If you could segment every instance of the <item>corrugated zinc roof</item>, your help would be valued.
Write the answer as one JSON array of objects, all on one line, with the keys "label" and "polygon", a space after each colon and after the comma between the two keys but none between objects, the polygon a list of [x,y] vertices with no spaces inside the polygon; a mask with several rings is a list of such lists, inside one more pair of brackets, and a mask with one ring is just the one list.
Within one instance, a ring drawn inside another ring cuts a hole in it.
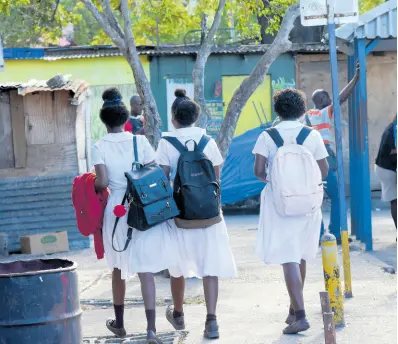
[{"label": "corrugated zinc roof", "polygon": [[[84,47],[62,48],[47,48],[44,59],[50,61],[64,59],[97,58],[100,57],[121,56],[122,55],[117,47],[107,46],[101,46],[99,47]],[[200,46],[194,45],[190,46],[175,46],[161,47],[157,48],[152,46],[139,47],[137,48],[139,55],[154,56],[168,56],[195,55],[198,51]],[[269,49],[270,45],[228,45],[224,46],[217,46],[212,48],[212,54],[255,54],[264,53]],[[293,44],[290,50],[292,52],[324,52],[328,51],[328,46],[320,43],[318,44]]]},{"label": "corrugated zinc roof", "polygon": [[356,38],[359,39],[366,39],[370,40],[378,38],[383,39],[390,39],[397,38],[397,0],[389,0],[360,16],[358,23],[352,24],[346,24],[336,30],[336,35],[339,39],[351,42]]},{"label": "corrugated zinc roof", "polygon": [[0,84],[0,90],[10,90],[14,89],[18,90],[18,94],[22,96],[36,92],[55,91],[59,91],[64,90],[72,92],[73,96],[71,100],[72,104],[76,105],[80,104],[83,99],[90,94],[89,88],[89,84],[84,81],[80,80],[69,80],[68,81],[66,77],[64,84],[59,84],[54,87],[50,86],[48,83],[49,80],[37,80],[33,79],[25,83],[11,82]]}]

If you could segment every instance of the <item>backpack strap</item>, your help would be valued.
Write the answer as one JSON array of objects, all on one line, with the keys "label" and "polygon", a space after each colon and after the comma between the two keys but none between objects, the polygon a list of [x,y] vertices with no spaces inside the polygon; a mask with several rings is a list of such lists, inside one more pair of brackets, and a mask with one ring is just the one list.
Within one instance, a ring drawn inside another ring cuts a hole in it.
[{"label": "backpack strap", "polygon": [[305,141],[313,129],[307,126],[304,126],[301,130],[299,134],[296,139],[297,144],[299,145],[303,145],[304,141]]},{"label": "backpack strap", "polygon": [[272,127],[266,130],[266,131],[271,138],[273,140],[277,147],[278,148],[282,147],[284,145],[284,141],[283,139],[276,128]]},{"label": "backpack strap", "polygon": [[170,143],[174,148],[178,150],[180,154],[181,154],[188,151],[188,149],[175,137],[169,137],[167,136],[162,138],[163,139]]},{"label": "backpack strap", "polygon": [[136,163],[139,163],[138,158],[138,149],[137,142],[137,138],[134,134],[133,140],[134,152],[134,158]]},{"label": "backpack strap", "polygon": [[136,135],[134,135],[133,140],[134,159],[132,166],[132,169],[139,169],[143,167],[143,166],[140,162],[139,164],[138,151],[137,139]]},{"label": "backpack strap", "polygon": [[307,126],[312,127],[312,124],[309,117],[308,113],[306,113],[305,116],[305,121]]},{"label": "backpack strap", "polygon": [[[127,235],[127,240],[126,240],[124,248],[121,250],[116,249],[114,243],[114,237],[116,232],[117,226],[119,222],[120,218],[118,217],[116,217],[113,229],[112,236],[112,246],[113,250],[120,253],[126,251],[127,247],[128,249],[129,244],[132,239],[132,230],[134,230],[130,227],[128,228]],[[127,199],[127,193],[126,193],[123,198],[121,205],[125,205],[124,204]]]},{"label": "backpack strap", "polygon": [[195,150],[197,152],[203,152],[206,146],[210,140],[211,139],[210,136],[206,135],[203,135],[197,146]]}]

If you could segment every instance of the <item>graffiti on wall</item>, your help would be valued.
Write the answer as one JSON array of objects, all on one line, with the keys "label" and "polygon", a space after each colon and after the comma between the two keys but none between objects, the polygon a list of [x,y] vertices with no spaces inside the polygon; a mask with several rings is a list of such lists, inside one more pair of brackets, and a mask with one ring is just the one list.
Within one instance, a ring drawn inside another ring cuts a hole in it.
[{"label": "graffiti on wall", "polygon": [[280,77],[280,78],[272,80],[272,85],[273,95],[278,91],[288,88],[295,88],[296,86],[295,80],[293,79],[286,79],[282,77]]},{"label": "graffiti on wall", "polygon": [[211,115],[211,117],[208,122],[207,128],[206,130],[208,135],[213,136],[211,137],[216,138],[221,128],[222,123],[224,118],[224,105],[222,101],[220,100],[206,100],[207,107]]}]

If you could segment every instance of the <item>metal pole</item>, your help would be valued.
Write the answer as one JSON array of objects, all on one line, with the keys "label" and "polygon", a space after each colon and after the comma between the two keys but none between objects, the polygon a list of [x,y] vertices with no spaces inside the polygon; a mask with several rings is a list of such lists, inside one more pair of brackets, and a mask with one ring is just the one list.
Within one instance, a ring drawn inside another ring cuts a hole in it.
[{"label": "metal pole", "polygon": [[[355,110],[354,133],[354,173],[356,176],[356,194],[357,192],[356,198],[358,201],[355,208],[355,213],[351,215],[355,217],[356,229],[356,239],[361,241],[363,230],[363,220],[361,214],[361,201],[363,197],[362,179],[360,154],[359,143],[361,134],[360,133],[360,91],[358,83],[354,89],[355,101]],[[358,61],[358,41],[359,40],[355,39],[355,60]]]},{"label": "metal pole", "polygon": [[360,139],[359,144],[361,164],[360,166],[362,178],[361,185],[363,196],[361,200],[361,211],[360,215],[362,216],[363,224],[361,239],[365,244],[367,252],[373,249],[372,239],[371,202],[370,177],[369,155],[368,138],[368,124],[367,103],[366,54],[366,43],[365,39],[358,39],[358,55],[360,67],[359,89],[360,97]]},{"label": "metal pole", "polygon": [[340,277],[341,277],[339,264],[338,263],[338,255],[336,238],[333,234],[326,232],[322,237],[321,242],[323,267],[325,288],[329,295],[331,309],[333,313],[335,326],[337,327],[345,325],[344,320],[344,308],[341,284]]},{"label": "metal pole", "polygon": [[337,54],[336,45],[334,14],[334,0],[328,0],[328,22],[329,44],[329,48],[331,71],[333,98],[333,113],[335,129],[337,163],[339,196],[340,206],[340,227],[342,240],[343,256],[344,281],[345,287],[345,296],[348,298],[352,297],[351,269],[350,264],[348,233],[348,225],[346,207],[345,185],[343,163],[342,137],[340,107],[339,97],[338,76]]},{"label": "metal pole", "polygon": [[261,125],[263,125],[263,123],[261,119],[260,115],[257,109],[256,105],[254,101],[252,101],[252,103],[256,112],[258,118]]},{"label": "metal pole", "polygon": [[4,70],[4,58],[3,51],[2,38],[0,34],[0,72],[3,72]]},{"label": "metal pole", "polygon": [[328,292],[320,292],[320,297],[322,313],[323,317],[324,329],[325,344],[336,344],[336,334],[333,313],[331,309],[330,300]]},{"label": "metal pole", "polygon": [[[357,177],[355,173],[355,166],[356,162],[355,157],[355,123],[356,119],[355,108],[355,90],[351,95],[349,99],[349,149],[350,163],[349,167],[350,169],[350,198],[351,220],[351,235],[355,235],[357,230],[356,217],[356,210],[358,201],[357,192]],[[348,56],[348,81],[352,80],[354,76],[355,72],[355,56]]]}]

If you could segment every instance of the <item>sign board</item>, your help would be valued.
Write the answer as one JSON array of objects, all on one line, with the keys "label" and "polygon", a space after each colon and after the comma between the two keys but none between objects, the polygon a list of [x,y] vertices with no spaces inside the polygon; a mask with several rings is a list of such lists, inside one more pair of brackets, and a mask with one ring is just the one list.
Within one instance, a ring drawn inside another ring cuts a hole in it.
[{"label": "sign board", "polygon": [[2,39],[0,35],[0,72],[3,72],[4,70],[4,57],[3,50]]},{"label": "sign board", "polygon": [[330,6],[334,6],[334,10],[335,24],[339,25],[349,23],[356,23],[358,20],[359,11],[358,4],[358,0],[300,0],[300,4],[301,24],[304,26],[323,26],[328,24],[327,20],[328,12],[328,3]]},{"label": "sign board", "polygon": [[220,130],[224,117],[224,105],[222,100],[206,100],[207,107],[212,117],[208,120],[208,124],[206,130],[207,134],[214,138],[214,140],[217,136]]}]

